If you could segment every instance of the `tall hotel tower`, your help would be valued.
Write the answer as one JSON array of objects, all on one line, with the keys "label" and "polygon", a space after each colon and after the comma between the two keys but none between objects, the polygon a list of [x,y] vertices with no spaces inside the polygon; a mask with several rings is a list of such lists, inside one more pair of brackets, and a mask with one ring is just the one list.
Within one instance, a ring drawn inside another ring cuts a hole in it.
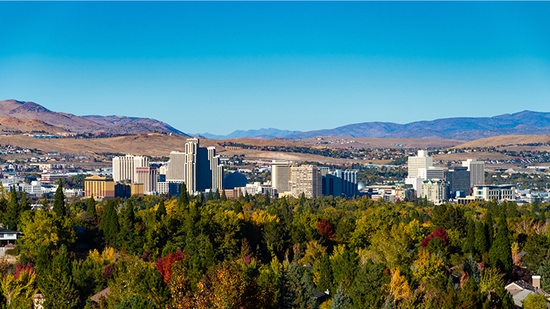
[{"label": "tall hotel tower", "polygon": [[128,181],[133,183],[137,180],[136,168],[141,167],[149,167],[149,159],[146,157],[129,155],[124,156],[120,156],[114,157],[112,161],[113,179],[114,182],[119,182]]},{"label": "tall hotel tower", "polygon": [[208,189],[217,190],[223,189],[223,175],[224,171],[223,167],[220,163],[220,158],[215,151],[215,147],[204,148],[199,146],[199,140],[196,138],[189,138],[185,144],[185,152],[178,152],[174,151],[170,153],[170,159],[168,165],[166,177],[166,182],[185,182],[189,194],[193,194],[197,192],[202,192]]}]

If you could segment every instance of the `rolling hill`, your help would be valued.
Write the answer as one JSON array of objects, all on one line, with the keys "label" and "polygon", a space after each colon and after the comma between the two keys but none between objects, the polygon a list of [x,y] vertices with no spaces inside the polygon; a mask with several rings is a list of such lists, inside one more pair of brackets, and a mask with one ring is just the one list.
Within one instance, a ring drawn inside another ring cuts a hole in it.
[{"label": "rolling hill", "polygon": [[54,112],[34,102],[26,102],[14,100],[5,100],[0,102],[0,127],[4,132],[19,131],[27,133],[36,132],[45,132],[51,134],[55,134],[69,132],[82,134],[103,132],[107,134],[134,134],[154,132],[165,133],[184,136],[188,135],[163,122],[154,119],[120,116],[78,116],[71,114],[60,112]]}]

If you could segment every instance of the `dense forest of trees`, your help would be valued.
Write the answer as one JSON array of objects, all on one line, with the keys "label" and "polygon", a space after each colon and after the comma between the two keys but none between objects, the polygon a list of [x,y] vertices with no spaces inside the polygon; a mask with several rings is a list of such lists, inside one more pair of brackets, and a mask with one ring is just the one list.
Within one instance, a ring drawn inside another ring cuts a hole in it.
[{"label": "dense forest of trees", "polygon": [[[503,289],[506,283],[519,279],[528,279],[534,273],[542,275],[542,288],[550,290],[549,233],[547,221],[548,205],[539,203],[519,207],[514,203],[477,202],[466,205],[428,205],[424,203],[391,203],[360,198],[272,199],[264,195],[228,199],[217,193],[204,196],[189,196],[184,193],[178,198],[151,196],[109,200],[98,203],[91,199],[66,202],[60,190],[49,206],[52,210],[29,210],[26,194],[4,194],[0,199],[2,223],[25,234],[17,243],[18,264],[0,263],[2,275],[0,302],[4,308],[29,308],[36,291],[44,296],[44,308],[362,308],[513,308],[512,297]],[[98,303],[91,302],[90,297],[108,287],[110,292]]]}]

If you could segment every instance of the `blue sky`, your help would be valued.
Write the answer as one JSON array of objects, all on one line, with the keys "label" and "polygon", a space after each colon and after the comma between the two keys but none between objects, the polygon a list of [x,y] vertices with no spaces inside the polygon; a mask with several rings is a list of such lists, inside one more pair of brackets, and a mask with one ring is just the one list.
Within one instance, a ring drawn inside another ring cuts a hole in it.
[{"label": "blue sky", "polygon": [[38,102],[51,110],[83,115],[93,114],[150,117],[164,121],[185,132],[227,134],[238,129],[274,128],[305,131],[370,121],[407,122],[457,116],[490,116],[527,110],[550,112],[550,2],[159,2],[0,2],[0,99],[14,99]]}]

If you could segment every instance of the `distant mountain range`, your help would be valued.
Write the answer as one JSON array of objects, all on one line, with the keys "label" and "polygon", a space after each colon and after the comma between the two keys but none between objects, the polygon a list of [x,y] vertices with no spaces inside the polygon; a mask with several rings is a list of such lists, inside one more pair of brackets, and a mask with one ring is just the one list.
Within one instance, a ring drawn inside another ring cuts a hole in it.
[{"label": "distant mountain range", "polygon": [[6,132],[15,131],[19,131],[28,133],[33,132],[45,132],[50,134],[54,134],[70,132],[83,134],[86,133],[98,133],[103,132],[107,134],[135,134],[155,132],[186,136],[188,135],[163,122],[154,119],[122,116],[78,116],[71,114],[60,112],[54,112],[34,102],[25,102],[14,100],[5,100],[0,102],[0,130]]},{"label": "distant mountain range", "polygon": [[332,129],[319,130],[303,132],[273,129],[268,129],[241,131],[236,131],[226,136],[218,136],[204,137],[217,139],[250,137],[261,138],[288,138],[292,139],[309,138],[321,136],[335,136],[361,138],[435,138],[461,140],[468,141],[495,136],[508,135],[541,134],[550,134],[550,113],[544,112],[523,111],[512,114],[507,114],[491,117],[468,117],[446,118],[428,121],[420,121],[403,124],[387,122],[367,122],[343,126]]},{"label": "distant mountain range", "polygon": [[[437,138],[469,141],[488,137],[504,135],[550,134],[550,112],[544,112],[522,111],[514,114],[507,114],[491,117],[467,117],[447,118],[428,121],[419,121],[406,124],[400,124],[388,122],[367,122],[342,126],[337,128],[304,132],[276,129],[272,128],[255,130],[238,130],[224,136],[205,133],[196,135],[211,139],[244,138],[288,138],[293,139],[308,138],[320,136],[335,136],[359,138]],[[66,113],[52,111],[34,102],[25,102],[13,100],[0,101],[0,131],[7,132],[44,132],[52,134],[67,132],[80,133],[132,134],[156,132],[185,136],[189,135],[163,122],[154,119],[122,116],[78,116]]]},{"label": "distant mountain range", "polygon": [[399,124],[388,122],[368,122],[348,125],[332,129],[296,133],[286,136],[286,138],[307,138],[319,136],[335,136],[388,138],[439,138],[461,140],[472,140],[494,136],[507,135],[538,134],[550,134],[550,113],[544,112],[523,111],[512,114],[507,114],[491,117],[467,117],[447,118],[428,121],[419,121],[406,124]]},{"label": "distant mountain range", "polygon": [[202,136],[209,139],[219,139],[242,138],[251,138],[249,137],[258,138],[264,138],[268,139],[273,138],[283,138],[293,134],[301,133],[300,131],[282,130],[277,129],[273,128],[263,128],[256,130],[237,130],[227,135],[217,135],[206,133],[196,134]]}]

